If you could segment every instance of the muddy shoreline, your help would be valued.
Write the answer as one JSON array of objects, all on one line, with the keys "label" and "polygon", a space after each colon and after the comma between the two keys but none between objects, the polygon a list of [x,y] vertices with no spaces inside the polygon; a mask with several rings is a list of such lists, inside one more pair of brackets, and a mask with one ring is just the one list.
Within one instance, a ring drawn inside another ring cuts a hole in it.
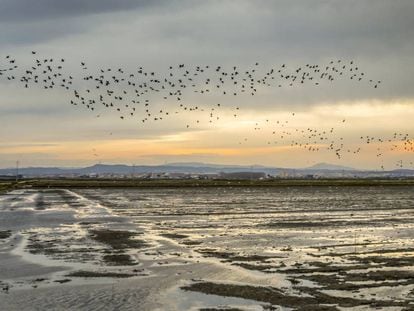
[{"label": "muddy shoreline", "polygon": [[396,187],[297,187],[145,188],[68,188],[16,189],[0,196],[0,309],[29,311],[34,304],[41,309],[53,309],[58,301],[62,309],[75,308],[79,310],[99,309],[154,310],[405,310],[414,307],[414,188],[409,186]]}]

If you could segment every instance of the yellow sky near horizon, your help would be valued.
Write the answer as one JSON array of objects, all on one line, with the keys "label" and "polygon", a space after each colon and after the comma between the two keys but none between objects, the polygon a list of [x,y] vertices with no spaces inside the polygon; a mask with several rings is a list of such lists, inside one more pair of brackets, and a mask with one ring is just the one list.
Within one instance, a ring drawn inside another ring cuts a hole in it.
[{"label": "yellow sky near horizon", "polygon": [[[33,165],[45,165],[72,166],[87,165],[96,163],[159,164],[170,162],[200,162],[249,165],[256,164],[281,167],[305,167],[320,162],[326,162],[362,168],[376,169],[383,165],[388,168],[395,168],[397,160],[403,160],[407,166],[414,160],[413,152],[408,152],[401,147],[403,142],[397,139],[392,142],[373,142],[368,145],[359,136],[367,136],[388,139],[395,133],[407,134],[414,132],[414,104],[411,100],[391,101],[373,101],[341,102],[333,104],[323,103],[303,111],[263,111],[250,111],[246,109],[241,109],[235,119],[232,110],[225,111],[214,125],[195,125],[186,130],[184,124],[192,119],[190,114],[186,119],[180,115],[181,130],[170,133],[133,138],[123,136],[122,133],[104,131],[92,139],[76,139],[63,141],[49,140],[35,141],[31,140],[14,143],[7,143],[0,145],[0,158],[11,167],[16,157],[24,164]],[[304,138],[301,132],[310,129],[328,133],[331,128],[335,128],[329,140],[315,143]],[[360,152],[356,155],[351,152],[343,152],[343,157],[339,160],[332,151],[327,149],[330,140],[344,144],[343,149],[355,150],[361,148]],[[292,144],[293,141],[307,143],[314,148],[319,147],[319,151],[310,152]],[[382,153],[382,157],[377,157],[376,153]],[[149,133],[152,125],[148,125]],[[59,132],[58,126],[54,131]],[[74,131],[73,136],[78,136]]]}]

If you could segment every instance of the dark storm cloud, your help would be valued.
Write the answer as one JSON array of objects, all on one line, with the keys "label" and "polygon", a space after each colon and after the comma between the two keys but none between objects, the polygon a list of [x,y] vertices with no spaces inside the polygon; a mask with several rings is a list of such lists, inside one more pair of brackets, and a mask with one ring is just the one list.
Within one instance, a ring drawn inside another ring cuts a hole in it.
[{"label": "dark storm cloud", "polygon": [[[250,1],[246,0],[230,1],[208,0],[204,1],[174,0],[137,1],[129,0],[77,0],[71,1],[49,0],[0,0],[0,52],[3,47],[5,53],[10,53],[9,49],[16,45],[16,49],[22,51],[21,45],[34,46],[41,43],[41,50],[48,52],[48,47],[65,46],[65,53],[92,57],[98,63],[102,58],[116,66],[135,66],[137,60],[156,71],[162,70],[168,64],[183,62],[189,65],[207,64],[229,66],[235,65],[248,66],[257,61],[266,66],[274,66],[285,62],[294,66],[309,63],[323,63],[332,58],[353,59],[373,77],[384,80],[384,87],[374,93],[379,98],[412,97],[414,90],[411,86],[411,78],[414,73],[414,20],[412,16],[414,9],[414,0],[350,0],[344,1],[308,0]],[[371,97],[373,92],[368,87],[356,89],[350,94],[348,86],[325,91],[314,90],[314,101]],[[290,102],[308,102],[309,91],[296,95],[288,94],[280,96],[281,103],[288,98]]]},{"label": "dark storm cloud", "polygon": [[[414,1],[400,0],[393,1],[379,0],[358,1],[351,0],[347,1],[301,1],[301,5],[289,5],[271,25],[270,31],[283,38],[292,47],[304,47],[302,53],[306,53],[306,48],[321,48],[339,50],[346,48],[346,52],[353,49],[363,53],[369,51],[380,53],[384,50],[399,50],[408,45],[413,47],[414,23],[412,16],[414,9]],[[272,4],[273,11],[277,11],[279,6]]]},{"label": "dark storm cloud", "polygon": [[163,22],[160,26],[166,37],[183,37],[199,41],[204,44],[211,42],[221,46],[230,45],[237,51],[246,51],[253,50],[257,53],[275,52],[275,50],[290,57],[312,55],[331,52],[345,54],[351,50],[360,53],[384,53],[413,46],[414,22],[412,15],[414,11],[414,1],[407,0],[387,1],[380,0],[370,1],[311,1],[304,1],[224,1],[220,3],[211,1],[203,7],[184,18],[174,18],[174,22],[163,28]]},{"label": "dark storm cloud", "polygon": [[112,22],[117,13],[136,14],[141,14],[153,10],[165,10],[172,12],[176,9],[180,9],[187,1],[179,1],[180,5],[176,5],[177,0],[72,0],[68,1],[64,0],[0,0],[0,46],[27,45],[42,43],[59,38],[63,38],[70,35],[84,34],[103,24]]},{"label": "dark storm cloud", "polygon": [[48,19],[77,16],[91,14],[120,11],[157,6],[167,2],[164,0],[67,0],[0,0],[0,20],[3,22],[11,22],[28,21]]},{"label": "dark storm cloud", "polygon": [[104,24],[118,22],[120,13],[125,23],[132,23],[136,20],[145,19],[145,28],[137,28],[136,33],[145,32],[152,36],[151,40],[158,40],[161,44],[167,40],[176,42],[180,41],[180,45],[166,50],[182,50],[183,54],[204,47],[214,53],[216,49],[221,51],[232,50],[237,53],[262,55],[278,53],[278,56],[287,56],[296,58],[313,57],[321,55],[367,55],[374,56],[401,51],[405,53],[414,53],[414,20],[412,16],[414,9],[414,0],[349,0],[345,1],[307,0],[250,1],[244,0],[235,1],[141,0],[0,0],[0,44],[33,44],[65,36],[69,34],[83,34]]},{"label": "dark storm cloud", "polygon": [[75,23],[61,22],[53,23],[52,28],[50,22],[41,21],[29,23],[16,24],[8,23],[0,23],[2,29],[0,33],[0,47],[6,45],[30,45],[45,42],[57,38],[63,38],[69,35],[78,34],[82,33],[86,30],[91,28],[91,24],[86,23],[82,20],[80,20]]}]

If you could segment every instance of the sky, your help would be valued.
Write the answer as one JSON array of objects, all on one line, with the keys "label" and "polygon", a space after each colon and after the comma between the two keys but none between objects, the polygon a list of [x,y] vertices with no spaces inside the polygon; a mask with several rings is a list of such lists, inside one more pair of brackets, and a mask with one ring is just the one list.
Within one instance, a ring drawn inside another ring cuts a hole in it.
[{"label": "sky", "polygon": [[[107,109],[91,111],[70,104],[72,94],[60,89],[23,88],[21,83],[0,77],[0,167],[13,167],[18,160],[21,166],[52,166],[73,167],[91,165],[96,163],[159,164],[174,162],[196,162],[302,168],[321,162],[344,165],[362,169],[377,169],[414,168],[414,151],[404,149],[404,141],[414,138],[414,92],[412,85],[414,74],[414,1],[409,0],[331,0],[265,1],[229,0],[181,1],[103,0],[0,0],[0,69],[7,66],[7,54],[23,65],[33,62],[31,51],[36,51],[39,58],[66,59],[65,70],[76,76],[82,76],[81,62],[85,62],[92,71],[101,68],[123,68],[130,71],[140,66],[165,75],[169,66],[212,66],[251,68],[258,62],[258,72],[285,64],[290,68],[302,67],[306,64],[328,65],[330,61],[354,62],[370,79],[382,81],[377,89],[366,81],[358,82],[346,78],[318,85],[259,89],[254,97],[243,95],[235,98],[217,95],[183,94],[182,105],[203,107],[206,113],[182,111],[159,122],[139,122],[139,118],[122,118]],[[334,127],[334,131],[327,141],[311,145],[318,151],[312,151],[292,145],[292,141],[304,142],[300,131],[329,132]],[[153,107],[177,110],[177,101],[161,102],[160,98],[153,98]],[[220,119],[210,124],[207,110],[220,104]],[[331,140],[343,145],[340,159],[328,146]],[[366,136],[374,139],[367,145]],[[81,89],[85,86],[80,82],[76,87]]]}]

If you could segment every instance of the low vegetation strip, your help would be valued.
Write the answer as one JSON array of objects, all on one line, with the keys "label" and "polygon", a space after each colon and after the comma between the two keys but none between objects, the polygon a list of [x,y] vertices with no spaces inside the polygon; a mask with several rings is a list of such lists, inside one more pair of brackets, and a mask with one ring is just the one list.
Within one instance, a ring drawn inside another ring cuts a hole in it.
[{"label": "low vegetation strip", "polygon": [[254,180],[226,180],[222,179],[218,180],[176,179],[178,180],[168,179],[145,180],[139,179],[28,179],[18,183],[16,187],[51,188],[109,188],[113,187],[117,188],[140,187],[170,187],[174,188],[185,187],[292,187],[313,187],[327,186],[331,187],[352,186],[414,186],[414,179],[276,179]]},{"label": "low vegetation strip", "polygon": [[7,192],[7,191],[11,190],[17,186],[17,184],[13,182],[4,182],[0,181],[0,194],[3,193]]}]

